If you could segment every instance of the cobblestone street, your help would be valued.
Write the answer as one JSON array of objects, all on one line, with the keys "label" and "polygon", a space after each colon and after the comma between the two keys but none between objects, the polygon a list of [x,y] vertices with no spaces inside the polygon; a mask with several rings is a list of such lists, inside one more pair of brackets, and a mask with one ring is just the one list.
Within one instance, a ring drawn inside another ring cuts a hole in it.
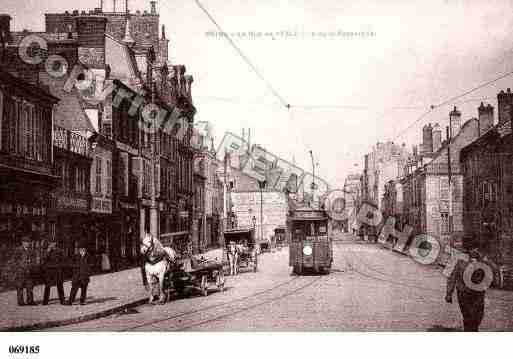
[{"label": "cobblestone street", "polygon": [[[199,331],[265,331],[269,330],[290,331],[298,330],[327,331],[350,331],[354,330],[379,331],[446,331],[461,330],[461,319],[456,298],[452,304],[447,304],[444,300],[446,281],[439,267],[425,266],[415,263],[411,258],[392,252],[377,245],[351,242],[334,242],[334,267],[331,274],[323,276],[294,276],[288,266],[288,249],[260,256],[261,264],[257,273],[243,273],[235,278],[227,277],[227,290],[223,293],[212,290],[208,297],[202,297],[191,291],[187,297],[177,298],[164,305],[143,305],[126,314],[116,314],[102,319],[51,329],[59,331],[125,331],[129,330],[152,331],[186,330]],[[481,327],[483,331],[513,330],[513,292],[489,290],[487,294],[484,319]]]}]

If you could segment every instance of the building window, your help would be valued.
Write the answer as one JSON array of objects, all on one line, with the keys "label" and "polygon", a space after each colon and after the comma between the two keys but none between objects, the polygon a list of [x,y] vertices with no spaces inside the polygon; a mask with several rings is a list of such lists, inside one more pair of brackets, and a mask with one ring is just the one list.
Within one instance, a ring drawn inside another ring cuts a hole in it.
[{"label": "building window", "polygon": [[102,191],[102,160],[100,157],[96,157],[96,185],[95,192],[97,193],[101,193]]},{"label": "building window", "polygon": [[448,178],[441,178],[440,181],[440,199],[443,200],[449,200],[449,183]]},{"label": "building window", "polygon": [[75,191],[78,192],[82,193],[86,192],[86,169],[81,167],[76,167],[75,170]]},{"label": "building window", "polygon": [[112,167],[111,162],[110,160],[106,160],[106,190],[108,195],[110,195],[112,192]]},{"label": "building window", "polygon": [[150,194],[150,190],[151,172],[151,167],[149,161],[145,160],[144,159],[143,166],[143,192],[146,196]]},{"label": "building window", "polygon": [[448,234],[449,232],[449,214],[447,213],[441,213],[441,234]]}]

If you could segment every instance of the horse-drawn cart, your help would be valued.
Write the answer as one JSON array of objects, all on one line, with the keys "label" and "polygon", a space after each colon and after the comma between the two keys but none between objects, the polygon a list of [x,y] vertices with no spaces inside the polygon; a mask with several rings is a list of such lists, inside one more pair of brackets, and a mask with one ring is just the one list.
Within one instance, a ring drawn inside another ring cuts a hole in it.
[{"label": "horse-drawn cart", "polygon": [[205,259],[196,260],[194,257],[177,260],[175,264],[171,266],[170,270],[166,273],[165,282],[165,288],[169,289],[172,287],[178,295],[181,295],[184,291],[186,287],[193,287],[199,289],[202,295],[207,296],[210,284],[214,284],[220,291],[223,291],[225,283],[223,267],[222,263],[214,260],[203,260]]},{"label": "horse-drawn cart", "polygon": [[173,249],[173,241],[168,241],[163,243],[158,239],[148,233],[142,240],[141,247],[141,253],[144,259],[142,267],[143,283],[148,286],[149,294],[149,303],[153,303],[155,295],[159,295],[160,303],[165,303],[172,289],[179,294],[184,291],[185,287],[191,286],[199,289],[204,296],[208,295],[208,291],[210,283],[214,282],[219,290],[223,292],[225,284],[223,266],[218,260],[198,259],[192,255],[190,243],[183,248]]},{"label": "horse-drawn cart", "polygon": [[280,226],[275,228],[274,232],[275,234],[274,235],[276,247],[279,251],[282,248],[287,246],[287,238],[286,227]]},{"label": "horse-drawn cart", "polygon": [[250,268],[254,272],[256,272],[258,267],[258,260],[257,247],[255,241],[254,228],[238,228],[236,229],[231,229],[224,232],[224,235],[228,262],[230,263],[230,274],[234,275],[238,273],[240,267]]}]

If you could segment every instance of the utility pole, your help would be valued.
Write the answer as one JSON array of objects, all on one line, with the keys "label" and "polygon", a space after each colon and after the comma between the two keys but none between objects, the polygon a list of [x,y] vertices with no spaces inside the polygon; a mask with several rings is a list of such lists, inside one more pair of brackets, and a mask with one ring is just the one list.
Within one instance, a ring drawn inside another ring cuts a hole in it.
[{"label": "utility pole", "polygon": [[450,117],[449,125],[446,129],[447,136],[448,140],[447,147],[448,169],[449,202],[448,215],[448,226],[450,250],[450,255],[452,258],[453,248],[453,243],[452,226],[453,218],[452,187],[452,176],[451,159],[450,146],[452,138],[452,122]]},{"label": "utility pole", "polygon": [[263,189],[264,189],[266,185],[266,181],[265,180],[259,181],[261,180],[258,181],[260,192],[260,242],[264,241],[263,240]]},{"label": "utility pole", "polygon": [[[156,166],[157,158],[157,146],[158,130],[156,126],[156,120],[157,116],[156,115],[152,118],[151,127],[152,131],[151,133],[152,137],[151,144],[151,169],[152,173],[151,184],[151,193],[150,216],[150,231],[151,235],[155,238],[159,238],[158,214],[159,212],[156,199],[156,182],[157,170]],[[152,96],[151,100],[153,105],[155,105],[155,95],[156,87],[155,83],[152,83]]]},{"label": "utility pole", "polygon": [[225,208],[223,212],[223,219],[221,222],[221,237],[222,257],[221,262],[224,263],[225,255],[225,238],[224,233],[228,226],[228,194],[227,171],[227,164],[228,154],[225,148],[224,159],[224,188],[223,195],[224,195],[226,191],[226,198],[222,198],[224,199],[224,206]]}]

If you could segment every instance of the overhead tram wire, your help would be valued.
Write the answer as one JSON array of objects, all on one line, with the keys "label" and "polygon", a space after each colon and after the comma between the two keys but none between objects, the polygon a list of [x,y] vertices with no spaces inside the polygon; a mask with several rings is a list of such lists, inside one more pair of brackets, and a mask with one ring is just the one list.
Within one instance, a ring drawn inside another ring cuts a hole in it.
[{"label": "overhead tram wire", "polygon": [[432,112],[434,109],[439,108],[448,104],[452,104],[457,100],[480,89],[490,85],[509,76],[513,75],[513,70],[503,74],[498,77],[477,86],[460,94],[443,101],[436,105],[431,105],[429,110],[424,113],[410,124],[404,129],[399,132],[394,138],[394,141],[405,133],[416,124],[419,122]]},{"label": "overhead tram wire", "polygon": [[234,42],[228,33],[224,32],[220,25],[216,21],[206,8],[201,4],[199,0],[195,0],[197,5],[206,15],[210,20],[224,36],[228,40],[232,47],[236,50],[239,55],[255,73],[265,84],[267,87],[280,102],[284,107],[288,109],[290,108],[290,104],[286,101],[284,99],[265,78],[258,69]]},{"label": "overhead tram wire", "polygon": [[480,89],[490,85],[500,80],[509,76],[513,75],[513,71],[510,71],[492,80],[488,81],[469,90],[459,95],[455,96],[440,103],[434,106],[436,107],[440,107],[453,102],[458,99],[476,91]]}]

